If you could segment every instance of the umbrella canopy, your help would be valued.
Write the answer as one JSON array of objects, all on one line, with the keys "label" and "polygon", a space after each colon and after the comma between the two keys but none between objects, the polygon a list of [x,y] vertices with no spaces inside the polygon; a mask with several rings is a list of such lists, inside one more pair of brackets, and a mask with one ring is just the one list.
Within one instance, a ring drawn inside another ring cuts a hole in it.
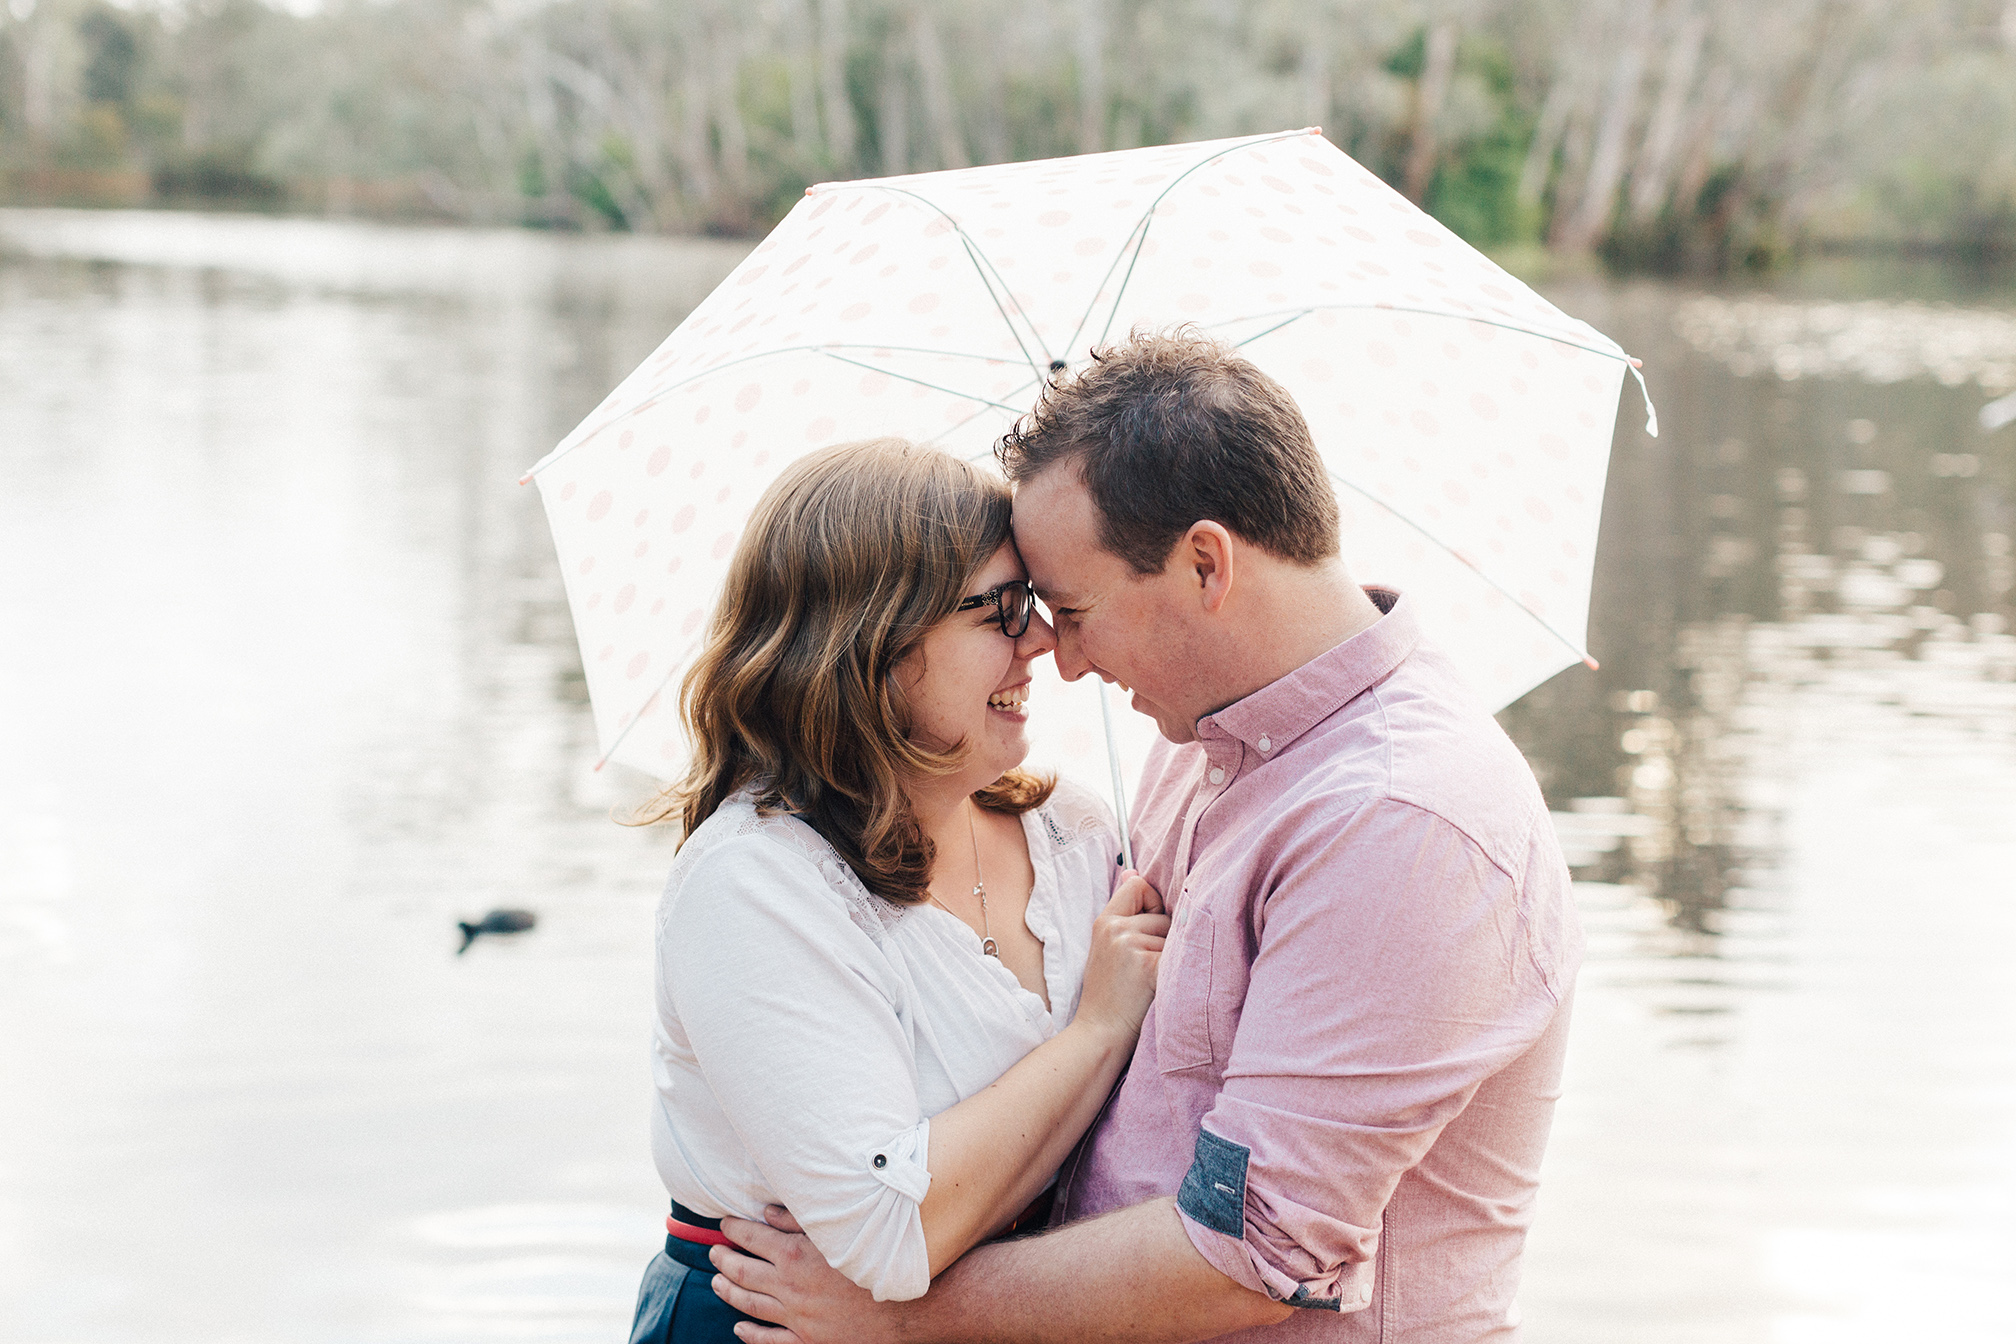
[{"label": "umbrella canopy", "polygon": [[[577,627],[604,757],[670,778],[686,757],[675,706],[677,679],[696,654],[733,549],[757,496],[787,462],[833,442],[895,434],[982,459],[1054,374],[1135,328],[1191,323],[1233,344],[1296,396],[1339,489],[1344,560],[1358,580],[1399,588],[1490,704],[1499,707],[1585,654],[1582,643],[1611,430],[1628,357],[1614,342],[1550,305],[1312,131],[817,186],[661,346],[532,471],[548,510]],[[1031,701],[1032,762],[1097,778],[1105,768],[1098,696],[1058,685],[1045,659]],[[1123,714],[1122,754],[1137,764],[1153,725]]]}]

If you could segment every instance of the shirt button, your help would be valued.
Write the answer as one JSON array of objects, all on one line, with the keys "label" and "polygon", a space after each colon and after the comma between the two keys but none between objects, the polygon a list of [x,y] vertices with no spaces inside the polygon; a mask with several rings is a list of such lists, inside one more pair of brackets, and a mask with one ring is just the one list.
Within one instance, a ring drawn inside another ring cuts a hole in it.
[{"label": "shirt button", "polygon": [[1211,783],[1215,785],[1223,782],[1225,771],[1219,767],[1213,767],[1209,773],[1209,779]]},{"label": "shirt button", "polygon": [[1263,734],[1258,740],[1257,747],[1263,753],[1271,752],[1271,741],[1269,736]]},{"label": "shirt button", "polygon": [[886,1168],[888,1159],[885,1154],[874,1154],[873,1161],[873,1166],[878,1169]]}]

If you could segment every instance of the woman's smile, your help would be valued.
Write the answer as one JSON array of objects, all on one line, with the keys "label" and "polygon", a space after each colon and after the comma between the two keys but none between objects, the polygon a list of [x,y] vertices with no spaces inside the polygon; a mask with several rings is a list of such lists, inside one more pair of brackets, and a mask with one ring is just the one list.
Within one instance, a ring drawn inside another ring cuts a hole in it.
[{"label": "woman's smile", "polygon": [[1026,703],[1029,694],[1031,682],[1025,679],[1017,684],[995,692],[989,697],[987,702],[990,710],[1010,718],[1019,723],[1026,721]]}]

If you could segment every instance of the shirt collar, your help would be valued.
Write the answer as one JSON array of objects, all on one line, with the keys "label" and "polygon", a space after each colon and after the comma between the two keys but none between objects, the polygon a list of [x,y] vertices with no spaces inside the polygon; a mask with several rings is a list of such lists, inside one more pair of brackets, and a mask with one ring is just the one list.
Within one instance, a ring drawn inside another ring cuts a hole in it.
[{"label": "shirt collar", "polygon": [[1420,643],[1420,631],[1411,606],[1404,605],[1395,591],[1367,586],[1365,591],[1383,614],[1373,624],[1290,673],[1197,723],[1197,737],[1207,745],[1214,739],[1236,739],[1267,756],[1281,750],[1394,670]]}]

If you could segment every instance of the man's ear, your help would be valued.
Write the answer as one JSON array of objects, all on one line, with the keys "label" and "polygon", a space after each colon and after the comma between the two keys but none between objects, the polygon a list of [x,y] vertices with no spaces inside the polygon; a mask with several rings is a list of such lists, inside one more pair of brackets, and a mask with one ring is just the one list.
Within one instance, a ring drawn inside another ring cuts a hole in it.
[{"label": "man's ear", "polygon": [[1218,615],[1229,596],[1235,579],[1235,550],[1232,534],[1223,525],[1209,521],[1201,521],[1192,525],[1182,544],[1206,612]]}]

